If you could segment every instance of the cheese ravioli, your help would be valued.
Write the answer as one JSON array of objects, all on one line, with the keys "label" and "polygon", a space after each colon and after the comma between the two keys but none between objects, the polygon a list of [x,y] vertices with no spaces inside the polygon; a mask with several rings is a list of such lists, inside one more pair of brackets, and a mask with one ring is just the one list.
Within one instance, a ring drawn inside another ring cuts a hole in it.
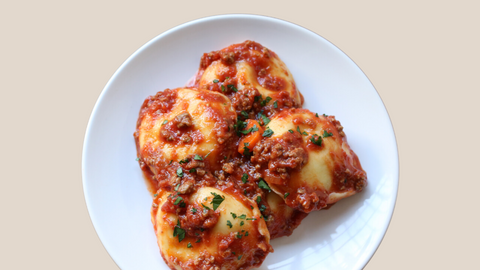
[{"label": "cheese ravioli", "polygon": [[279,58],[277,54],[256,42],[250,41],[246,41],[239,44],[234,44],[221,50],[204,54],[201,60],[200,67],[195,80],[194,85],[199,88],[225,93],[232,101],[237,113],[243,111],[248,113],[252,110],[259,110],[269,103],[271,107],[263,108],[269,110],[279,109],[285,107],[300,107],[303,103],[303,97],[296,87],[294,79],[284,62]]},{"label": "cheese ravioli", "polygon": [[204,162],[208,163],[207,167],[216,168],[221,166],[220,162],[225,156],[229,156],[234,150],[231,146],[234,138],[233,133],[233,126],[236,120],[236,114],[229,99],[222,94],[211,91],[183,88],[168,89],[146,99],[142,106],[137,124],[137,130],[134,135],[136,139],[138,152],[141,159],[155,175],[173,162],[184,162],[196,156]]},{"label": "cheese ravioli", "polygon": [[289,109],[281,112],[271,119],[268,128],[273,134],[259,142],[253,149],[254,154],[251,159],[254,164],[261,165],[264,178],[274,192],[285,198],[286,205],[307,213],[313,210],[319,210],[344,198],[352,195],[362,190],[367,184],[366,174],[363,170],[357,156],[351,149],[348,143],[342,126],[334,117],[315,114],[305,109]]},{"label": "cheese ravioli", "polygon": [[235,190],[210,187],[203,187],[189,195],[182,195],[161,190],[156,195],[152,208],[152,220],[156,234],[158,243],[162,256],[171,269],[249,269],[260,266],[267,254],[273,251],[269,243],[270,237],[266,225],[256,204]]}]

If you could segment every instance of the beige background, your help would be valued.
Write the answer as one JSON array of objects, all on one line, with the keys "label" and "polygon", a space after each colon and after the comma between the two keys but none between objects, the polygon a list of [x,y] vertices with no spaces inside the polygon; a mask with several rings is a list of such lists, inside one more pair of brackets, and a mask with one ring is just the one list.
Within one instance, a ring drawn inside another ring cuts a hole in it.
[{"label": "beige background", "polygon": [[1,194],[0,269],[118,269],[98,239],[88,215],[83,195],[81,175],[81,160],[83,139],[89,117],[98,96],[113,73],[135,50],[160,33],[187,21],[211,15],[230,13],[249,13],[267,15],[296,23],[316,32],[340,48],[358,64],[373,83],[385,103],[395,129],[400,153],[400,186],[396,209],[389,229],[379,249],[365,269],[370,270],[395,269],[478,269],[479,213],[477,202],[480,178],[478,173],[479,153],[480,30],[479,1],[301,1],[284,3],[277,1],[162,1],[31,1],[2,1],[0,5],[0,60],[1,118],[3,129],[1,135]]}]

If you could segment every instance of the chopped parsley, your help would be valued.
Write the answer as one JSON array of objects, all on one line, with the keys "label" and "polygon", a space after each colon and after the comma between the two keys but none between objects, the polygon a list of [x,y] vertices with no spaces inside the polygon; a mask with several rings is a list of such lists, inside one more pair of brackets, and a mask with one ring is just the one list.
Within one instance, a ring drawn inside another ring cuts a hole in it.
[{"label": "chopped parsley", "polygon": [[180,184],[176,184],[178,185],[173,189],[176,191],[178,191],[178,189],[180,186]]},{"label": "chopped parsley", "polygon": [[233,227],[232,223],[228,220],[227,221],[227,225],[230,229],[231,228]]},{"label": "chopped parsley", "polygon": [[192,244],[190,242],[187,244],[187,248],[192,248]]},{"label": "chopped parsley", "polygon": [[185,230],[180,227],[180,221],[178,220],[173,232],[173,237],[177,237],[178,235],[178,239],[180,243],[185,237]]},{"label": "chopped parsley", "polygon": [[247,217],[245,216],[247,215],[243,214],[237,217],[240,219],[244,219]]},{"label": "chopped parsley", "polygon": [[261,112],[258,114],[258,117],[262,119],[263,120],[263,124],[265,125],[269,125],[268,124],[271,120],[265,115]]},{"label": "chopped parsley", "polygon": [[195,242],[197,243],[201,242],[201,239],[199,239]]},{"label": "chopped parsley", "polygon": [[252,220],[253,221],[257,219],[253,218],[246,218],[246,220]]},{"label": "chopped parsley", "polygon": [[235,213],[231,212],[231,214],[234,220],[235,218],[236,220],[237,215]]},{"label": "chopped parsley", "polygon": [[318,118],[319,116],[317,112],[315,116]]},{"label": "chopped parsley", "polygon": [[177,176],[179,177],[183,177],[184,173],[183,174],[183,169],[180,167],[179,167],[176,172]]},{"label": "chopped parsley", "polygon": [[197,209],[196,208],[192,208],[191,211],[192,213],[196,213],[197,211]]},{"label": "chopped parsley", "polygon": [[293,134],[295,132],[293,130],[289,129],[288,131]]},{"label": "chopped parsley", "polygon": [[163,125],[165,125],[168,121],[169,120],[164,120],[162,124]]},{"label": "chopped parsley", "polygon": [[224,85],[221,85],[221,88],[222,92],[225,92],[225,88]]},{"label": "chopped parsley", "polygon": [[196,172],[196,169],[194,168],[192,169],[190,169],[189,172],[191,173]]},{"label": "chopped parsley", "polygon": [[179,163],[180,164],[188,163],[190,160],[189,158],[185,158],[184,160],[180,160]]},{"label": "chopped parsley", "polygon": [[245,231],[245,236],[248,236],[249,235],[248,230],[246,233]]},{"label": "chopped parsley", "polygon": [[182,197],[177,197],[174,203],[174,205],[178,205],[183,199]]},{"label": "chopped parsley", "polygon": [[278,105],[276,100],[273,104],[274,106],[274,108],[278,108]]},{"label": "chopped parsley", "polygon": [[171,160],[168,165],[171,165],[173,161],[174,160]]},{"label": "chopped parsley", "polygon": [[262,202],[261,201],[261,196],[257,196],[256,201],[258,203]]},{"label": "chopped parsley", "polygon": [[323,138],[324,138],[328,137],[333,136],[333,133],[328,133],[325,129],[323,133]]},{"label": "chopped parsley", "polygon": [[137,157],[136,160],[137,161],[139,161],[141,159]]},{"label": "chopped parsley", "polygon": [[212,210],[210,208],[206,206],[202,203],[200,204],[207,210]]},{"label": "chopped parsley", "polygon": [[321,146],[322,142],[322,137],[320,136],[319,135],[317,140],[316,141],[314,136],[316,135],[312,135],[312,137],[310,139],[311,142],[316,145]]},{"label": "chopped parsley", "polygon": [[214,195],[214,199],[213,197],[211,204],[213,205],[213,210],[216,210],[221,203],[225,200],[225,197],[223,197],[217,194],[212,192],[211,194]]},{"label": "chopped parsley", "polygon": [[[236,238],[241,239],[243,235],[238,232],[237,233]],[[239,258],[240,260],[241,256],[240,254]]]},{"label": "chopped parsley", "polygon": [[271,97],[267,96],[265,100],[261,101],[260,105],[263,106],[264,106],[269,103],[272,99]]},{"label": "chopped parsley", "polygon": [[245,116],[243,117],[248,118],[248,113],[242,110],[241,112],[242,116]]},{"label": "chopped parsley", "polygon": [[249,143],[244,143],[244,149],[243,147],[244,153],[245,156],[249,156],[250,154],[250,149],[248,147]]},{"label": "chopped parsley", "polygon": [[255,124],[254,126],[246,130],[242,130],[239,132],[245,135],[251,132],[255,132],[259,130],[257,126]]},{"label": "chopped parsley", "polygon": [[158,195],[159,194],[154,194],[154,197],[157,197]]},{"label": "chopped parsley", "polygon": [[214,83],[218,83],[220,81],[218,79],[214,79],[213,82]]},{"label": "chopped parsley", "polygon": [[262,178],[260,178],[260,180],[258,184],[258,185],[260,188],[265,189],[271,191],[271,189],[270,188]]},{"label": "chopped parsley", "polygon": [[195,155],[193,159],[195,160],[202,161],[203,161],[203,159],[200,155],[196,154]]},{"label": "chopped parsley", "polygon": [[271,137],[273,134],[274,133],[273,130],[272,130],[269,128],[267,128],[264,132],[262,136],[265,137]]},{"label": "chopped parsley", "polygon": [[[238,258],[239,261],[242,257],[242,255],[239,255]],[[240,236],[239,238],[241,238]]]},{"label": "chopped parsley", "polygon": [[240,226],[243,226],[244,225],[244,221],[241,221],[240,224]]},{"label": "chopped parsley", "polygon": [[260,211],[262,212],[266,210],[266,206],[265,205],[261,205],[259,208]]},{"label": "chopped parsley", "polygon": [[284,199],[285,199],[291,194],[289,193],[288,192],[284,194]]},{"label": "chopped parsley", "polygon": [[243,174],[241,179],[244,184],[246,184],[248,179],[248,174],[245,173]]},{"label": "chopped parsley", "polygon": [[323,115],[324,117],[328,117],[328,115],[324,114]]},{"label": "chopped parsley", "polygon": [[235,92],[238,92],[238,89],[232,84],[230,84],[226,86],[228,87],[228,88]]}]

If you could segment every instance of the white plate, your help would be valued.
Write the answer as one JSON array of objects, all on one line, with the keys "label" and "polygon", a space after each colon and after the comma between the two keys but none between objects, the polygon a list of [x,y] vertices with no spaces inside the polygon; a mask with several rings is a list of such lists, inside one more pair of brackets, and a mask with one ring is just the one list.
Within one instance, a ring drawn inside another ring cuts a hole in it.
[{"label": "white plate", "polygon": [[99,97],[89,121],[84,143],[82,166],[84,192],[87,205],[93,224],[105,248],[121,269],[168,269],[160,255],[150,218],[150,208],[152,201],[136,159],[136,151],[133,136],[140,106],[146,97],[164,89],[183,86],[198,68],[201,55],[247,39],[256,41],[276,52],[289,68],[305,98],[305,107],[315,112],[335,115],[345,128],[349,143],[358,156],[368,176],[369,185],[363,192],[339,202],[330,209],[310,214],[291,236],[273,240],[274,254],[269,254],[260,269],[360,269],[364,267],[378,247],[388,227],[394,208],[398,185],[398,156],[394,132],[387,112],[377,92],[359,67],[339,49],[318,35],[297,25],[273,18],[249,15],[225,15],[205,18],[178,26],[158,36],[136,51],[114,74]]}]

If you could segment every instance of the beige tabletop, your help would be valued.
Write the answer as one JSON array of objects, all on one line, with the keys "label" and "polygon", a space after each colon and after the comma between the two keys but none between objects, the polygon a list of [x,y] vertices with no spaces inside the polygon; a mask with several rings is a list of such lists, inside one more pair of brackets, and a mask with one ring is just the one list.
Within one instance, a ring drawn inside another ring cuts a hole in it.
[{"label": "beige tabletop", "polygon": [[272,16],[298,24],[319,34],[340,48],[364,71],[379,93],[387,109],[394,127],[400,155],[400,186],[393,218],[383,242],[365,269],[369,270],[400,269],[473,269],[478,267],[479,216],[477,191],[480,187],[479,163],[480,21],[478,1],[379,1],[273,1],[269,0],[221,1],[69,1],[3,1],[0,6],[1,52],[0,62],[1,116],[3,127],[1,138],[1,196],[0,269],[118,269],[98,238],[88,215],[82,188],[81,161],[83,140],[89,116],[100,93],[117,68],[139,47],[162,32],[187,21],[212,15],[232,13],[248,13]]}]

